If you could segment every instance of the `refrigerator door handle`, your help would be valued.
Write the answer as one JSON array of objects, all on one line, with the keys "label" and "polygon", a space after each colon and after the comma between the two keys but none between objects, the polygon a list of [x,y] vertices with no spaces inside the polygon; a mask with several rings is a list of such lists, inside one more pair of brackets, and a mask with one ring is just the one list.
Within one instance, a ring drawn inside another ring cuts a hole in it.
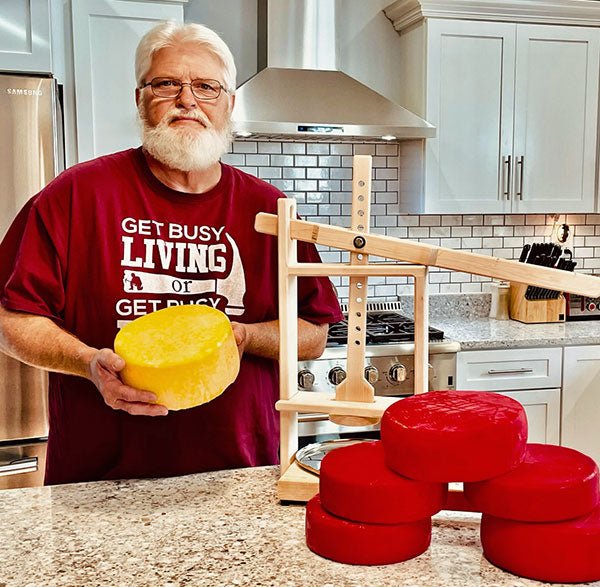
[{"label": "refrigerator door handle", "polygon": [[0,476],[14,475],[19,474],[36,472],[38,469],[38,457],[25,457],[18,459],[16,459],[7,463],[0,463]]}]

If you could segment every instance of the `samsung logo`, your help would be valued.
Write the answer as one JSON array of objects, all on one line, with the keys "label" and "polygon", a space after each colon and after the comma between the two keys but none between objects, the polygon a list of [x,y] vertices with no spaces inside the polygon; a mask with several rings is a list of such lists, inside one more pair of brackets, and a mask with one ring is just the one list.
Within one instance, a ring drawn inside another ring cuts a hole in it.
[{"label": "samsung logo", "polygon": [[42,96],[44,91],[40,90],[20,88],[7,88],[7,93],[11,95],[15,95],[36,96]]}]

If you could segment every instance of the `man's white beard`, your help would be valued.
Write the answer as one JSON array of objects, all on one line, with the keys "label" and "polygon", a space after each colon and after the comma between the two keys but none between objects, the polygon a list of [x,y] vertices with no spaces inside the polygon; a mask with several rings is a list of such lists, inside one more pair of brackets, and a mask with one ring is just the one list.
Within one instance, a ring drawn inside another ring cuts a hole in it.
[{"label": "man's white beard", "polygon": [[[232,140],[229,122],[223,129],[216,129],[204,114],[198,111],[183,112],[176,108],[169,110],[155,127],[150,126],[145,115],[145,105],[141,104],[138,111],[141,127],[143,147],[157,160],[170,168],[186,172],[199,171],[209,168],[218,161],[229,149]],[[198,125],[198,129],[170,127],[170,122],[175,118],[183,116],[193,118],[202,122],[204,127]]]}]

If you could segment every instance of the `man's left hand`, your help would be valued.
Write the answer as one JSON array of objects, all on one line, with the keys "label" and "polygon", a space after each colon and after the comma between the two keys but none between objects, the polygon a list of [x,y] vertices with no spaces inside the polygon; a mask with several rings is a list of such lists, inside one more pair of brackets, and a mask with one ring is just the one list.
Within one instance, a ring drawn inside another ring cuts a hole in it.
[{"label": "man's left hand", "polygon": [[243,355],[249,339],[249,333],[247,325],[242,323],[235,322],[231,322],[232,327],[238,350],[240,358],[241,359]]}]

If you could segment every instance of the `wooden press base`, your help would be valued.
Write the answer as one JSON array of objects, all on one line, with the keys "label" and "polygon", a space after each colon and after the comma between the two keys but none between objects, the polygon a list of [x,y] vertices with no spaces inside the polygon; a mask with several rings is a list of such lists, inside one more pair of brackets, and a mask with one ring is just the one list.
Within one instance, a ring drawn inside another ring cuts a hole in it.
[{"label": "wooden press base", "polygon": [[302,468],[294,461],[280,478],[277,484],[277,496],[280,501],[294,501],[306,503],[315,495],[319,492],[319,476],[309,472]]},{"label": "wooden press base", "polygon": [[[277,497],[281,502],[288,501],[306,503],[315,495],[319,492],[319,477],[302,468],[294,461],[278,481],[277,486]],[[463,484],[451,483],[449,488],[448,497],[444,510],[459,511],[474,511],[464,497],[463,489],[456,486]]]}]

